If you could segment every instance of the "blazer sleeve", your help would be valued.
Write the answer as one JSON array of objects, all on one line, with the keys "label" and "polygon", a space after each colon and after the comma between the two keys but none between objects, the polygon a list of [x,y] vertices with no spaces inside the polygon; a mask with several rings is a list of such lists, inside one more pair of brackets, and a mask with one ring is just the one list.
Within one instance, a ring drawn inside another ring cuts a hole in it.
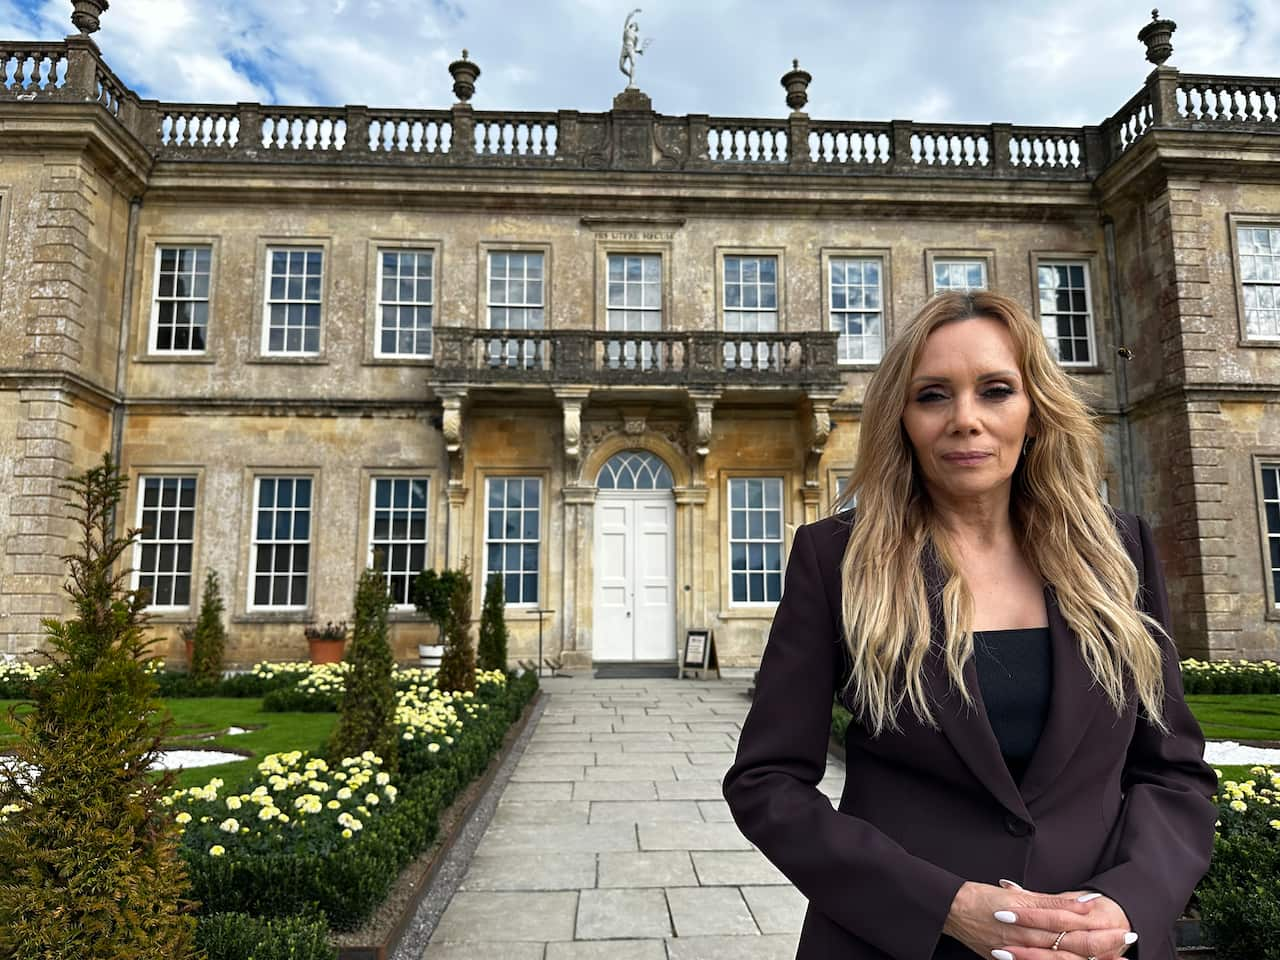
[{"label": "blazer sleeve", "polygon": [[[1163,711],[1172,732],[1165,736],[1150,722],[1141,706],[1122,775],[1123,799],[1112,846],[1116,853],[1109,867],[1080,886],[1108,895],[1122,907],[1139,939],[1127,955],[1138,959],[1144,942],[1149,942],[1158,956],[1185,905],[1198,882],[1207,871],[1213,849],[1217,805],[1211,800],[1218,788],[1214,769],[1204,761],[1204,738],[1200,726],[1185,701],[1177,649],[1169,639],[1160,637],[1165,688]],[[1140,582],[1139,605],[1173,634],[1166,586],[1150,528],[1142,517],[1136,517]]]},{"label": "blazer sleeve", "polygon": [[740,830],[796,887],[816,909],[858,937],[894,957],[917,958],[932,957],[962,878],[910,853],[868,821],[837,811],[817,786],[825,772],[838,656],[843,650],[810,531],[802,524],[796,531],[786,569],[784,588],[761,660],[753,702],[743,723],[735,760],[723,778],[723,795]]}]

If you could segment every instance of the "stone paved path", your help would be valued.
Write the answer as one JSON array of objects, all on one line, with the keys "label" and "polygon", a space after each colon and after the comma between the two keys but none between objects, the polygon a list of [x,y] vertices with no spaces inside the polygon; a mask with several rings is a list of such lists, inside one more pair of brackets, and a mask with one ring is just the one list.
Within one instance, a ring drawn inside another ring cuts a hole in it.
[{"label": "stone paved path", "polygon": [[[543,691],[550,697],[460,884],[431,935],[422,960],[760,960],[791,960],[795,952],[806,901],[736,828],[721,794],[721,779],[733,760],[740,727],[749,705],[746,680],[597,680],[585,674],[571,678],[542,678]],[[820,789],[835,801],[843,785],[843,765],[831,758]]]}]

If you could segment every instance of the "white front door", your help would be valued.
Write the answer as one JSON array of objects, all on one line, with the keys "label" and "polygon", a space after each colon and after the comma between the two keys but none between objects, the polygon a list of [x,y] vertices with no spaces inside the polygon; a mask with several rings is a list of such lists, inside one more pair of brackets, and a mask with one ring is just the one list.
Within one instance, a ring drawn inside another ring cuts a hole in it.
[{"label": "white front door", "polygon": [[672,660],[676,658],[675,618],[674,533],[675,505],[670,491],[598,491],[594,521],[594,546],[593,661]]}]

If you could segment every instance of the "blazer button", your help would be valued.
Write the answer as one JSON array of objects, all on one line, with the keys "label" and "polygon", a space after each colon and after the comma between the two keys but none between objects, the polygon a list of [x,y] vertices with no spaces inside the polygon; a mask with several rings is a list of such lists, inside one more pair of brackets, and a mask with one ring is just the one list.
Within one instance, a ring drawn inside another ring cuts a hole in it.
[{"label": "blazer button", "polygon": [[1033,826],[1010,812],[1005,815],[1005,826],[1007,831],[1012,835],[1018,837],[1023,837],[1034,831]]}]

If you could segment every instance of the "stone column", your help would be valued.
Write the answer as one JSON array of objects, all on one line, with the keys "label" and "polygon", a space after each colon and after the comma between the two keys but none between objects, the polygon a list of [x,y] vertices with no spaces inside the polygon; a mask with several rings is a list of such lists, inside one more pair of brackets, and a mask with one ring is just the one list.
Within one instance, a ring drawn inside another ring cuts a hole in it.
[{"label": "stone column", "polygon": [[563,491],[564,513],[564,570],[560,607],[562,663],[572,668],[590,668],[592,657],[591,618],[593,581],[591,575],[593,523],[593,507],[597,490],[591,485],[566,483]]}]

